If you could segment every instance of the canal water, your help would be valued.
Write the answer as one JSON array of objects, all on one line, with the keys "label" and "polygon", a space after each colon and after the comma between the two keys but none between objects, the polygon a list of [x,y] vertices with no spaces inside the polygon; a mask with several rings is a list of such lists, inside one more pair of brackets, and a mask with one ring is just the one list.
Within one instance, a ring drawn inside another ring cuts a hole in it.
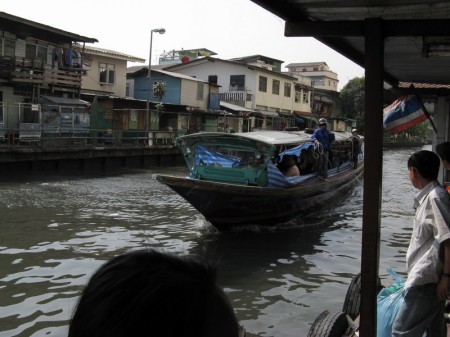
[{"label": "canal water", "polygon": [[[238,228],[230,232],[218,232],[180,197],[154,179],[154,173],[184,173],[184,167],[143,171],[131,171],[118,175],[83,177],[33,175],[0,182],[0,337],[24,336],[66,336],[68,324],[79,295],[90,276],[106,260],[121,253],[140,248],[153,248],[177,254],[211,254],[219,259],[219,282],[232,301],[239,319],[251,336],[270,336],[283,337],[306,336],[313,321],[324,309],[340,311],[350,282],[360,269],[362,222],[362,182],[334,204],[292,221],[278,228]],[[420,148],[384,151],[380,273],[383,284],[392,282],[385,269],[389,266],[404,276],[404,258],[410,235],[413,216],[412,200],[416,192],[410,184],[407,175],[406,162],[409,155]]]}]

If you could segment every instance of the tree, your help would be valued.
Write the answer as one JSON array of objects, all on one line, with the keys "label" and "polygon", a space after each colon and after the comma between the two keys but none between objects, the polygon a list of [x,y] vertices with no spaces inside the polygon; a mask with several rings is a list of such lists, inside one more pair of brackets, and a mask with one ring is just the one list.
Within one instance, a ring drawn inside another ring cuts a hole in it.
[{"label": "tree", "polygon": [[352,119],[356,119],[358,131],[359,133],[363,133],[364,127],[365,103],[365,77],[355,77],[348,82],[341,91],[340,95],[342,106],[342,113],[344,117]]},{"label": "tree", "polygon": [[159,119],[164,110],[164,106],[162,102],[162,100],[166,94],[166,90],[167,86],[165,81],[157,81],[153,86],[153,95],[157,98],[159,102],[155,105],[155,109],[152,113],[151,118],[151,122],[152,128],[159,128]]},{"label": "tree", "polygon": [[154,95],[160,102],[163,99],[166,93],[166,89],[167,87],[166,82],[162,81],[158,81],[153,85],[153,89]]}]

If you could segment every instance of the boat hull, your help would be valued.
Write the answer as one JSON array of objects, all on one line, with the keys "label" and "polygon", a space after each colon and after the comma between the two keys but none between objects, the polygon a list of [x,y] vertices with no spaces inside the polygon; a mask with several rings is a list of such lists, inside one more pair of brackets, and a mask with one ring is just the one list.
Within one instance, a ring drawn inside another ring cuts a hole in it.
[{"label": "boat hull", "polygon": [[169,187],[185,199],[196,209],[214,226],[220,230],[225,230],[236,226],[257,225],[275,225],[286,221],[295,216],[312,210],[340,196],[344,192],[353,187],[363,172],[363,162],[360,162],[356,169],[349,169],[336,174],[325,181],[316,180],[293,187],[287,188],[278,188],[251,186],[214,182],[204,180],[165,175],[158,175],[156,179]]}]

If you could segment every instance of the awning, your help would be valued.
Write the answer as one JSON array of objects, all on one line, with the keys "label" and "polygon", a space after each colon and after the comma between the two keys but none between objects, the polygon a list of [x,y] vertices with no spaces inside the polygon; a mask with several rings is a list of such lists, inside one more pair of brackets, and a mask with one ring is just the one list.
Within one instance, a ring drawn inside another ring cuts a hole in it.
[{"label": "awning", "polygon": [[294,117],[294,115],[290,112],[278,112],[278,115],[281,117]]},{"label": "awning", "polygon": [[220,104],[220,106],[226,109],[227,109],[238,112],[242,112],[255,113],[256,111],[237,105],[221,101]]},{"label": "awning", "polygon": [[41,97],[40,95],[40,104],[50,104],[52,103],[57,105],[72,106],[74,105],[79,106],[89,106],[90,104],[89,102],[76,98],[66,98],[62,97],[46,96],[42,95]]},{"label": "awning", "polygon": [[279,116],[277,112],[261,110],[258,110],[256,111],[264,116],[275,117],[279,117]]},{"label": "awning", "polygon": [[315,123],[318,123],[318,117],[303,114],[294,112],[294,118],[296,122],[302,124],[306,124],[307,121],[311,121]]},{"label": "awning", "polygon": [[333,101],[327,97],[318,95],[315,95],[314,98],[314,102],[316,103],[320,103],[333,104]]}]

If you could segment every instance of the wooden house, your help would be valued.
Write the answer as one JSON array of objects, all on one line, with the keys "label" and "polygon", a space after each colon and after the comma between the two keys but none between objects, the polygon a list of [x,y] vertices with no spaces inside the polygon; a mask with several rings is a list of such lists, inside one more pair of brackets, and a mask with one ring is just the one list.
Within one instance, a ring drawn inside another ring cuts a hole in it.
[{"label": "wooden house", "polygon": [[8,137],[17,135],[23,139],[32,139],[39,137],[41,130],[39,125],[43,117],[40,102],[41,96],[58,97],[64,98],[67,104],[80,105],[79,97],[82,84],[82,78],[85,74],[82,65],[82,54],[72,46],[76,42],[81,44],[99,42],[94,38],[82,36],[8,14],[0,11],[0,129],[0,133]]}]

